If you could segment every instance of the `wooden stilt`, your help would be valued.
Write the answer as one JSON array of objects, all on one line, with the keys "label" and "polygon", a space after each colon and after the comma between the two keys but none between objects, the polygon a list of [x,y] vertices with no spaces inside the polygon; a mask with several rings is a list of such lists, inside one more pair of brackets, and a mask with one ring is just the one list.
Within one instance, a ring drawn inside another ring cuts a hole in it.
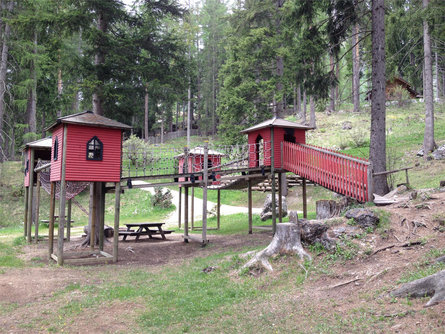
[{"label": "wooden stilt", "polygon": [[24,238],[26,238],[27,234],[28,216],[28,209],[29,211],[28,205],[29,187],[25,187],[25,191],[24,198],[25,196],[24,202],[25,206],[24,219]]},{"label": "wooden stilt", "polygon": [[32,239],[31,233],[32,229],[33,217],[33,202],[34,180],[34,159],[35,153],[33,148],[31,148],[30,156],[29,171],[29,183],[28,204],[28,209],[27,230],[27,242],[30,243]]},{"label": "wooden stilt", "polygon": [[55,203],[55,182],[50,182],[50,204],[49,221],[48,242],[49,259],[51,259],[51,255],[53,254],[54,236],[54,223]]},{"label": "wooden stilt", "polygon": [[58,250],[57,259],[58,265],[63,265],[64,257],[63,259],[64,236],[64,230],[66,218],[65,216],[66,202],[66,155],[67,151],[66,147],[67,147],[66,143],[67,139],[67,127],[65,124],[63,131],[63,137],[62,160],[62,169],[61,174],[59,204],[59,217],[58,240]]},{"label": "wooden stilt", "polygon": [[179,195],[178,212],[178,227],[180,230],[181,226],[182,210],[181,206],[182,202],[182,187],[179,187]]},{"label": "wooden stilt", "polygon": [[219,188],[217,191],[217,230],[221,229],[220,228],[220,217],[221,201],[221,191]]},{"label": "wooden stilt", "polygon": [[279,214],[278,219],[279,217],[279,223],[282,223],[282,173],[278,173],[278,210]]},{"label": "wooden stilt", "polygon": [[194,187],[192,187],[191,190],[191,213],[190,217],[191,223],[191,230],[194,230],[194,204],[195,200],[194,195]]},{"label": "wooden stilt", "polygon": [[71,229],[72,211],[72,201],[70,198],[67,203],[67,240],[69,243],[70,239]]},{"label": "wooden stilt", "polygon": [[184,239],[185,242],[188,243],[188,239],[185,237],[188,237],[189,232],[188,215],[188,186],[185,186],[184,189],[184,197],[185,195],[184,202],[184,234],[185,238]]},{"label": "wooden stilt", "polygon": [[207,244],[207,202],[208,180],[208,143],[206,142],[204,146],[204,156],[203,177],[204,182],[203,191],[203,196],[202,227],[202,240],[203,244]]},{"label": "wooden stilt", "polygon": [[41,186],[40,177],[40,172],[38,172],[37,175],[36,194],[36,208],[35,227],[35,243],[39,242],[38,241],[39,229],[39,223],[40,203],[40,190]]},{"label": "wooden stilt", "polygon": [[276,190],[275,169],[275,164],[274,135],[274,127],[271,127],[271,167],[272,187],[272,228],[274,235],[276,231]]},{"label": "wooden stilt", "polygon": [[304,177],[302,180],[302,188],[303,206],[303,216],[306,220],[307,218],[307,202],[306,185],[306,180]]},{"label": "wooden stilt", "polygon": [[113,262],[117,262],[118,260],[118,249],[119,231],[120,209],[120,182],[116,182],[115,185],[115,207],[114,226],[113,247]]},{"label": "wooden stilt", "polygon": [[97,203],[98,205],[97,196],[98,191],[97,186],[97,182],[93,182],[93,193],[92,200],[93,200],[92,207],[92,215],[91,213],[92,219],[90,229],[90,250],[94,250],[96,240],[95,235],[96,230],[97,212]]},{"label": "wooden stilt", "polygon": [[253,224],[252,215],[252,183],[250,178],[248,181],[248,226],[248,233],[251,234],[252,234],[252,228]]},{"label": "wooden stilt", "polygon": [[105,219],[104,215],[105,203],[105,183],[103,182],[99,182],[98,185],[98,207],[99,229],[99,250],[102,251],[104,250],[104,227]]}]

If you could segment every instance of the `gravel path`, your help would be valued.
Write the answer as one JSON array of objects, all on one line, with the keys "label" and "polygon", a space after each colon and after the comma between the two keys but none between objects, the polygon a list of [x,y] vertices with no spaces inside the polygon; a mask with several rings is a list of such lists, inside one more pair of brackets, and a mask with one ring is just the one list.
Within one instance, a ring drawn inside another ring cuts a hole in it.
[{"label": "gravel path", "polygon": [[[173,197],[172,202],[177,208],[167,216],[163,222],[166,223],[166,226],[177,226],[178,222],[178,211],[179,195],[179,191],[174,190],[170,190]],[[222,204],[220,209],[221,215],[230,215],[238,213],[248,213],[248,207],[242,207],[226,205]],[[194,221],[202,220],[202,214],[203,200],[195,197],[194,202]],[[208,201],[207,204],[207,210],[210,211],[218,204]],[[146,188],[139,188],[145,191],[149,191],[150,193],[154,194],[154,187],[148,187]],[[259,214],[262,210],[262,208],[253,208],[253,214]],[[147,182],[134,180],[136,181],[131,182],[135,185],[146,184]],[[182,208],[182,223],[184,220],[184,211]],[[191,202],[191,197],[189,194],[189,205]],[[183,206],[184,200],[184,194],[182,204]],[[247,197],[246,200],[247,203]]]}]

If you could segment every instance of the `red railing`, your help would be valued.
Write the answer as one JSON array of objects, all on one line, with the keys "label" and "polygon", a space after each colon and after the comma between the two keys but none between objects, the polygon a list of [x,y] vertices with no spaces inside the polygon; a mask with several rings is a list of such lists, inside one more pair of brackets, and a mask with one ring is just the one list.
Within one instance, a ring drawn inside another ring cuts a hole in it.
[{"label": "red railing", "polygon": [[370,200],[370,193],[369,195],[371,170],[370,164],[367,160],[350,156],[346,154],[342,154],[331,150],[309,145],[301,144],[295,144],[288,142],[283,142],[283,168],[298,175],[336,192],[356,199],[362,202]]}]

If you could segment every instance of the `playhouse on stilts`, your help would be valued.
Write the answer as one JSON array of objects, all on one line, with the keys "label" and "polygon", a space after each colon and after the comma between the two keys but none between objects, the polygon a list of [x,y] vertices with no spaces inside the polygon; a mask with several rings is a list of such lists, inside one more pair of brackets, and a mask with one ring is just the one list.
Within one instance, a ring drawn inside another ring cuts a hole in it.
[{"label": "playhouse on stilts", "polygon": [[[220,204],[220,191],[226,189],[247,189],[248,217],[248,232],[252,234],[252,187],[268,178],[272,181],[272,227],[275,231],[277,217],[280,223],[282,216],[281,201],[278,201],[278,218],[276,212],[277,204],[275,198],[277,190],[280,199],[286,172],[300,176],[303,189],[303,210],[306,217],[306,180],[363,202],[372,200],[372,166],[369,161],[326,149],[306,144],[306,132],[310,127],[275,117],[246,129],[241,132],[247,135],[247,144],[211,146],[207,143],[191,149],[187,147],[183,149],[154,146],[135,147],[122,142],[124,131],[130,129],[128,125],[88,112],[84,112],[60,118],[49,129],[52,133],[49,153],[48,138],[42,153],[37,148],[38,143],[30,143],[25,149],[25,182],[28,200],[25,204],[25,232],[30,242],[32,218],[28,208],[32,207],[32,188],[36,174],[51,166],[50,177],[49,254],[58,264],[84,262],[85,258],[95,254],[97,262],[117,261],[119,226],[120,192],[125,189],[161,186],[178,186],[180,193],[178,207],[178,226],[184,228],[184,242],[197,241],[204,245],[208,242],[207,233],[207,191],[218,190],[217,213],[217,228],[219,228]],[[64,252],[64,227],[70,220],[70,214],[66,212],[67,198],[67,187],[77,183],[90,185],[90,252]],[[115,191],[115,210],[113,255],[103,252],[104,205],[105,195],[109,191]],[[203,189],[202,226],[194,226],[194,210],[193,199],[195,186]],[[53,248],[56,191],[59,198],[59,227],[56,253]],[[45,165],[36,166],[36,156],[42,160],[50,160]],[[189,234],[190,229],[201,229],[201,235]],[[94,249],[97,237],[99,241],[99,250]],[[148,182],[136,184],[135,180],[144,180]],[[192,224],[189,223],[191,203]],[[191,202],[188,194],[191,187],[192,191]]]}]

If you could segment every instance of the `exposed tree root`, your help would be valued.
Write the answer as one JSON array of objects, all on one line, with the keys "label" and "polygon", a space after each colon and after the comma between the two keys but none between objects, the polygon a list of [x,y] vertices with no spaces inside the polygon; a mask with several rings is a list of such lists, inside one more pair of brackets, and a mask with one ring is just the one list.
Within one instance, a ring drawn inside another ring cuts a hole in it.
[{"label": "exposed tree root", "polygon": [[403,285],[399,288],[391,292],[391,295],[395,297],[417,297],[432,296],[432,297],[425,306],[426,307],[432,306],[440,302],[445,300],[445,270],[442,271],[424,278],[420,279],[407,283]]},{"label": "exposed tree root", "polygon": [[[311,260],[310,256],[303,248],[301,244],[301,232],[299,224],[291,223],[281,223],[277,225],[276,232],[271,242],[267,248],[254,254],[253,257],[240,269],[250,268],[255,266],[258,264],[271,272],[274,270],[269,262],[269,257],[280,254],[297,254],[301,259],[306,258]],[[290,212],[290,221],[298,221],[297,212]],[[244,255],[246,256],[250,255],[254,252],[249,252]]]}]

